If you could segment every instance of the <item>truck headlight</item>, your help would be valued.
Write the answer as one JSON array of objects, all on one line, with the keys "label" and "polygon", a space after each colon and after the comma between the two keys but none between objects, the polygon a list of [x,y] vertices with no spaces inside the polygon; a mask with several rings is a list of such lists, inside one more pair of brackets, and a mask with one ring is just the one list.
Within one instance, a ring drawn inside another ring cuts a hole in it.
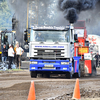
[{"label": "truck headlight", "polygon": [[68,62],[61,62],[61,65],[68,65],[70,63]]},{"label": "truck headlight", "polygon": [[30,69],[35,69],[35,67],[33,67]]},{"label": "truck headlight", "polygon": [[37,64],[37,62],[36,61],[32,61],[31,64]]}]

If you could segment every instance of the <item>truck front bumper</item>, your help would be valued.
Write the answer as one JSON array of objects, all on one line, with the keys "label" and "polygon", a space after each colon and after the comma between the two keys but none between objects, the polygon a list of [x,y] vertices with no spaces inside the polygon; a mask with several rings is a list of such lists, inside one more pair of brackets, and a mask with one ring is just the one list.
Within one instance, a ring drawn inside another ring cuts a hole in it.
[{"label": "truck front bumper", "polygon": [[69,63],[69,60],[30,60],[30,71],[54,71],[58,72],[56,71],[61,72],[71,72],[72,70],[72,63]]}]

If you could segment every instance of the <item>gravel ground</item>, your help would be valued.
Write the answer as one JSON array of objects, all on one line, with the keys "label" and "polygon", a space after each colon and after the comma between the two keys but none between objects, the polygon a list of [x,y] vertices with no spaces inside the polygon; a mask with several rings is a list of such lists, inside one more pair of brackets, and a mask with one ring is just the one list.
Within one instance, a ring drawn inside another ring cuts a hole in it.
[{"label": "gravel ground", "polygon": [[[77,79],[66,79],[63,77],[41,78],[31,78],[28,70],[23,70],[19,71],[10,71],[0,72],[0,100],[27,100],[28,95],[31,82],[32,81],[34,81],[35,85],[35,89],[36,97],[37,100],[72,100],[74,88],[76,80]],[[81,96],[81,100],[100,100],[100,69],[97,69],[97,76],[93,77],[89,77],[89,76],[82,78],[79,79],[80,91]]]}]

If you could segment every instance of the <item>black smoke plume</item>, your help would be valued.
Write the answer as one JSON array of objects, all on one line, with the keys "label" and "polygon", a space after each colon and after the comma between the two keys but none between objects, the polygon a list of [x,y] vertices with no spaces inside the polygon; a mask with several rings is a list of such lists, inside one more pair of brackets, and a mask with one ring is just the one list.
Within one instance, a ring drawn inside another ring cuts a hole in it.
[{"label": "black smoke plume", "polygon": [[64,12],[64,17],[71,23],[72,23],[76,22],[78,18],[78,14],[82,11],[91,10],[89,9],[94,9],[96,4],[98,1],[99,0],[59,0],[58,5],[59,3],[59,9]]}]

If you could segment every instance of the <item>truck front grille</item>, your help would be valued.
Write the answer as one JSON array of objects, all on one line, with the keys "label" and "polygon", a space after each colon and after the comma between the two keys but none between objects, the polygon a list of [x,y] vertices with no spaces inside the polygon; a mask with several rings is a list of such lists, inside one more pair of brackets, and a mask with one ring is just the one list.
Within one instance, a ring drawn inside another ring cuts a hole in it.
[{"label": "truck front grille", "polygon": [[63,57],[65,56],[60,55],[65,53],[61,51],[65,49],[49,49],[51,50],[47,49],[34,49],[35,52],[33,53],[35,53],[34,57],[38,57],[44,59],[52,58],[54,59],[58,58]]}]

